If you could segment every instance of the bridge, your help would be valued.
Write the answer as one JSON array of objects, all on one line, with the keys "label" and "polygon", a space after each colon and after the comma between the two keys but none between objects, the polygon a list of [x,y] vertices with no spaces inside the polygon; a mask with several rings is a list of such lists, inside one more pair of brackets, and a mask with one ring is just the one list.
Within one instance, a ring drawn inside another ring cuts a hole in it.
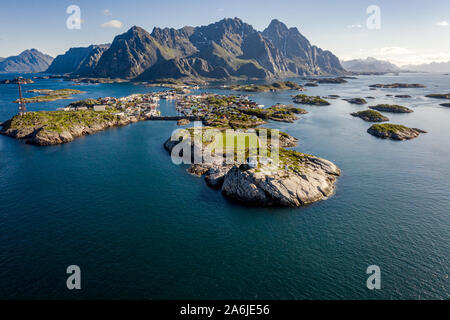
[{"label": "bridge", "polygon": [[172,121],[176,121],[185,119],[191,121],[201,121],[203,120],[199,117],[191,116],[150,116],[152,117],[148,117],[147,120],[153,120]]}]

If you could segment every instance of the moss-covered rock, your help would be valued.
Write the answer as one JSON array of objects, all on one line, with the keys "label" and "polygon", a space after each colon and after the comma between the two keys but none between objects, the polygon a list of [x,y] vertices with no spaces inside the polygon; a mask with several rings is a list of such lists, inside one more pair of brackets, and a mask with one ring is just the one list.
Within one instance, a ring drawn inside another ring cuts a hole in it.
[{"label": "moss-covered rock", "polygon": [[284,81],[282,82],[275,82],[271,84],[264,84],[256,85],[258,84],[242,85],[234,85],[229,88],[230,89],[235,91],[254,92],[280,91],[285,90],[305,90],[302,86],[291,81]]},{"label": "moss-covered rock", "polygon": [[278,104],[271,107],[263,109],[261,108],[255,108],[245,109],[241,111],[244,113],[253,116],[255,116],[261,119],[278,121],[287,122],[292,122],[299,119],[295,114],[305,114],[309,112],[301,108],[298,108],[291,105],[284,105]]},{"label": "moss-covered rock", "polygon": [[[72,89],[66,89],[50,90],[46,89],[42,90],[34,89],[35,90],[30,90],[27,92],[38,93],[42,95],[23,99],[23,102],[28,103],[34,103],[54,101],[59,100],[70,99],[72,94],[79,94],[84,93],[83,91]],[[20,99],[18,99],[14,102],[18,103]]]},{"label": "moss-covered rock", "polygon": [[367,104],[367,101],[365,99],[361,98],[354,98],[350,99],[342,99],[344,100],[351,104],[355,104],[360,105]]},{"label": "moss-covered rock", "polygon": [[389,118],[376,111],[372,110],[363,110],[365,111],[354,112],[356,113],[351,113],[352,116],[361,118],[362,119],[369,122],[380,122],[389,121]]},{"label": "moss-covered rock", "polygon": [[396,124],[375,124],[370,127],[367,132],[372,135],[383,139],[400,140],[408,140],[416,138],[422,133],[426,133],[427,132],[420,129],[414,128],[409,128],[405,126]]},{"label": "moss-covered rock", "polygon": [[429,98],[442,99],[450,99],[450,93],[446,93],[448,94],[431,94],[425,96]]},{"label": "moss-covered rock", "polygon": [[114,110],[100,112],[96,112],[91,110],[85,110],[81,111],[51,111],[29,112],[23,115],[18,115],[4,123],[3,128],[0,133],[18,139],[23,139],[28,143],[38,145],[52,145],[64,143],[72,141],[77,137],[98,132],[108,128],[127,124],[134,121],[129,118],[116,115]]},{"label": "moss-covered rock", "polygon": [[330,103],[322,98],[318,96],[310,96],[303,94],[299,94],[301,95],[296,95],[293,99],[294,102],[298,104],[310,105],[321,106],[325,106],[330,105]]},{"label": "moss-covered rock", "polygon": [[403,106],[398,105],[380,104],[375,106],[371,106],[368,108],[375,110],[384,112],[397,113],[411,113],[414,111],[413,110]]}]

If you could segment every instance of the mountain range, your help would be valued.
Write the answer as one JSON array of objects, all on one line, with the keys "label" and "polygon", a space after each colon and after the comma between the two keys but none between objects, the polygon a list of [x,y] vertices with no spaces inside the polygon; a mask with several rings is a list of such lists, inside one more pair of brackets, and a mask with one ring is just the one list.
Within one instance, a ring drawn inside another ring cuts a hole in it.
[{"label": "mountain range", "polygon": [[12,56],[7,58],[0,58],[0,73],[36,73],[45,71],[49,67],[53,60],[51,56],[45,54],[35,49],[29,49],[31,50],[26,50],[16,56]]},{"label": "mountain range", "polygon": [[124,33],[115,37],[111,45],[93,45],[83,48],[72,48],[62,55],[57,56],[46,72],[54,74],[65,74],[78,77],[116,78],[143,81],[170,79],[200,78],[209,79],[228,79],[235,78],[262,79],[282,77],[313,75],[338,75],[346,73],[338,58],[332,53],[314,46],[295,28],[289,28],[279,20],[273,20],[263,32],[257,31],[250,25],[237,18],[223,20],[206,26],[194,27],[184,27],[180,29],[166,28],[162,29],[155,27],[151,33],[136,25]]},{"label": "mountain range", "polygon": [[401,71],[399,67],[393,64],[388,61],[380,60],[370,57],[364,59],[357,59],[345,61],[340,62],[346,71],[356,72],[397,72]]},{"label": "mountain range", "polygon": [[450,61],[446,62],[439,62],[441,63],[435,62],[425,64],[413,65],[406,65],[402,67],[405,70],[423,72],[450,72]]}]

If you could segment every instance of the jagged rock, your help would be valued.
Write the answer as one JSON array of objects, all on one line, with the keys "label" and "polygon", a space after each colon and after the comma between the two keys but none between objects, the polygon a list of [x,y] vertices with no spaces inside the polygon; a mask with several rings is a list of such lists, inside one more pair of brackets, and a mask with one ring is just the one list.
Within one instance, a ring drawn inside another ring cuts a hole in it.
[{"label": "jagged rock", "polygon": [[305,168],[303,172],[295,172],[280,170],[270,174],[259,172],[255,169],[243,170],[235,165],[225,176],[222,188],[222,193],[226,196],[241,202],[252,205],[269,206],[280,206],[297,207],[306,205],[326,198],[334,192],[334,185],[336,181],[336,177],[340,175],[340,170],[333,164],[327,160],[310,157],[306,157],[303,164]]}]

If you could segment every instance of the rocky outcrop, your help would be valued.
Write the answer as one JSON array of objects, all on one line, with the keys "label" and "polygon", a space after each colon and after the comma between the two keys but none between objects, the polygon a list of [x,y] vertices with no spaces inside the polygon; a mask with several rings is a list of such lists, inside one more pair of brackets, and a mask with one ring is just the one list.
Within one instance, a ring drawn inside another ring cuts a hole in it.
[{"label": "rocky outcrop", "polygon": [[318,96],[308,96],[304,94],[300,94],[293,97],[293,99],[294,103],[308,105],[323,106],[327,106],[331,104],[327,101],[323,99]]},{"label": "rocky outcrop", "polygon": [[35,82],[31,79],[19,78],[13,78],[15,79],[10,79],[0,80],[0,84],[18,84],[20,79],[20,83],[23,84],[32,84]]},{"label": "rocky outcrop", "polygon": [[[210,187],[221,190],[223,194],[227,197],[248,205],[265,206],[275,206],[298,207],[313,203],[325,199],[334,193],[337,178],[340,174],[340,170],[334,164],[327,160],[293,151],[284,151],[280,148],[280,158],[281,162],[279,166],[272,164],[261,164],[256,168],[251,168],[248,164],[230,163],[216,158],[214,162],[205,162],[191,165],[187,172],[199,176],[204,176],[206,182]],[[202,154],[202,148],[192,143],[188,137],[179,141],[166,140],[164,146],[167,151],[172,152],[173,148],[181,144],[191,149],[191,155],[196,150]]]},{"label": "rocky outcrop", "polygon": [[372,110],[363,110],[365,111],[354,112],[356,113],[351,113],[352,116],[361,118],[362,119],[369,122],[380,122],[389,121],[389,118],[376,111]]},{"label": "rocky outcrop", "polygon": [[366,104],[368,102],[365,99],[361,98],[353,98],[349,99],[342,99],[344,100],[351,104],[355,104],[360,105]]},{"label": "rocky outcrop", "polygon": [[[45,146],[61,144],[70,142],[78,137],[95,133],[109,128],[126,125],[130,123],[140,121],[135,117],[131,117],[111,115],[99,112],[93,116],[93,111],[84,111],[81,116],[77,116],[73,113],[71,118],[65,118],[64,123],[49,119],[46,112],[40,112],[28,113],[24,116],[16,116],[4,123],[0,133],[18,139],[25,140],[26,143],[41,146]],[[59,113],[54,111],[53,114]],[[92,113],[89,116],[88,112]]]},{"label": "rocky outcrop", "polygon": [[425,86],[421,84],[416,84],[398,83],[395,83],[391,84],[376,84],[368,86],[371,88],[425,88]]},{"label": "rocky outcrop", "polygon": [[304,166],[304,171],[296,172],[281,170],[271,172],[259,171],[255,169],[246,169],[245,166],[233,167],[224,177],[222,188],[222,193],[226,196],[249,205],[274,206],[299,207],[322,200],[333,194],[335,186],[336,178],[340,175],[340,171],[335,165],[328,161],[323,159],[312,157],[304,157],[301,164]]},{"label": "rocky outcrop", "polygon": [[431,94],[425,96],[429,98],[440,99],[450,99],[450,93],[446,93],[442,94]]},{"label": "rocky outcrop", "polygon": [[422,133],[426,133],[426,131],[420,129],[414,128],[409,128],[402,125],[392,124],[377,124],[370,127],[367,131],[370,134],[379,138],[385,139],[398,140],[402,141],[403,140],[408,140],[416,138]]},{"label": "rocky outcrop", "polygon": [[375,106],[371,106],[368,108],[375,110],[383,112],[398,113],[410,113],[414,112],[413,110],[403,106],[398,105],[380,104]]},{"label": "rocky outcrop", "polygon": [[46,71],[46,73],[57,74],[61,75],[65,74],[82,75],[88,75],[93,76],[93,68],[97,63],[103,53],[109,48],[109,44],[105,44],[101,45],[92,45],[87,47],[83,47],[71,48],[63,54],[56,57]]}]

